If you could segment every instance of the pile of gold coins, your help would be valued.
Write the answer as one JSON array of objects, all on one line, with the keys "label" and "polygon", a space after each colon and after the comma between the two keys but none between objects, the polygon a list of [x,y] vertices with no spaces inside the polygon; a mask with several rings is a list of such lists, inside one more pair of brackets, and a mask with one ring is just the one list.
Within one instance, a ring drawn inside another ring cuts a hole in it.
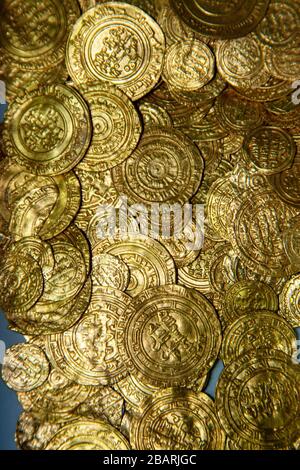
[{"label": "pile of gold coins", "polygon": [[[300,0],[136,0],[117,2],[62,0],[3,0],[0,7],[0,34],[1,78],[6,84],[8,108],[1,130],[0,199],[1,253],[0,289],[1,305],[11,329],[25,335],[26,342],[7,349],[1,375],[9,387],[16,391],[23,410],[17,425],[16,442],[21,449],[183,450],[250,449],[294,449],[300,447],[300,370],[295,330],[300,324],[300,120]],[[159,212],[156,236],[136,231],[141,218],[131,212],[125,222],[131,227],[126,236],[118,226],[113,235],[99,236],[100,207],[117,214],[125,199],[131,209],[143,206],[149,214],[154,204],[204,206],[204,239],[201,247],[191,244],[200,227],[193,212],[190,226],[177,237],[174,217],[170,236],[161,233]],[[204,393],[210,372],[219,357],[226,365],[218,381],[214,400]]]}]

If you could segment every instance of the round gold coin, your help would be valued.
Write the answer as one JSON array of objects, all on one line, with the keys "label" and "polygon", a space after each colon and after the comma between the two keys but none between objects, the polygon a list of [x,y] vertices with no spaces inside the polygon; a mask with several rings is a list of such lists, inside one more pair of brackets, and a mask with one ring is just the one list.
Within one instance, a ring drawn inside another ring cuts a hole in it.
[{"label": "round gold coin", "polygon": [[112,287],[121,291],[125,291],[128,285],[129,281],[129,268],[122,259],[107,253],[96,254],[95,250],[92,261],[92,272],[93,292],[97,292],[97,287],[100,286]]},{"label": "round gold coin", "polygon": [[294,327],[300,327],[300,275],[296,274],[287,281],[282,290],[279,297],[280,307],[280,314]]},{"label": "round gold coin", "polygon": [[293,364],[291,357],[280,351],[264,349],[242,355],[224,369],[218,382],[216,393],[216,404],[220,422],[228,437],[234,440],[238,439],[241,444],[250,445],[257,450],[280,449],[292,444],[299,435],[299,408],[300,398],[298,365]]},{"label": "round gold coin", "polygon": [[163,77],[167,84],[178,89],[188,92],[198,90],[209,82],[214,77],[215,58],[208,46],[200,41],[194,39],[191,39],[177,42],[169,48],[166,52],[163,73]]},{"label": "round gold coin", "polygon": [[71,380],[83,385],[107,385],[118,381],[128,373],[120,356],[116,340],[116,330],[118,319],[127,308],[130,303],[131,298],[122,292],[110,287],[98,287],[97,293],[93,294],[88,310],[77,324],[70,329],[60,334],[47,336],[47,349],[50,362],[67,377]]},{"label": "round gold coin", "polygon": [[221,336],[220,325],[213,306],[198,292],[176,285],[169,285],[145,290],[138,296],[133,299],[127,311],[122,314],[119,320],[117,330],[117,338],[120,354],[129,372],[149,384],[162,387],[184,385],[206,374],[215,362],[221,342]]},{"label": "round gold coin", "polygon": [[247,280],[241,280],[230,286],[225,293],[222,308],[225,319],[227,323],[231,323],[242,316],[259,311],[267,310],[276,312],[278,308],[278,299],[276,294],[272,288],[263,282]]},{"label": "round gold coin", "polygon": [[147,94],[157,83],[161,74],[165,43],[164,35],[157,23],[141,9],[125,3],[109,2],[90,9],[81,16],[75,25],[68,41],[66,61],[71,78],[77,84],[96,81],[107,81],[117,86],[128,95],[131,99],[136,100]]},{"label": "round gold coin", "polygon": [[14,390],[20,392],[26,392],[34,389],[42,385],[47,379],[49,372],[49,362],[42,349],[37,346],[30,344],[16,344],[7,349],[3,360],[2,369],[2,378],[9,387]]},{"label": "round gold coin", "polygon": [[184,134],[174,129],[161,129],[157,127],[144,133],[137,148],[129,158],[121,165],[112,169],[113,180],[116,188],[121,194],[125,194],[134,203],[150,204],[154,202],[165,203],[185,203],[197,190],[201,181],[204,166],[200,151]]},{"label": "round gold coin", "polygon": [[33,257],[23,254],[16,258],[12,255],[6,256],[2,262],[0,276],[0,291],[1,307],[6,312],[25,312],[38,301],[43,292],[44,285],[42,271],[37,261]]},{"label": "round gold coin", "polygon": [[93,134],[90,146],[84,158],[80,164],[80,168],[89,171],[104,171],[121,163],[130,155],[137,145],[141,134],[142,129],[138,113],[129,98],[120,90],[116,86],[103,82],[95,84],[80,85],[80,91],[89,106],[92,118]]},{"label": "round gold coin", "polygon": [[30,172],[39,175],[56,175],[65,173],[74,167],[83,157],[89,145],[91,137],[91,124],[88,106],[77,92],[69,87],[60,84],[41,87],[30,91],[26,91],[23,97],[16,98],[6,114],[3,141],[7,155]]},{"label": "round gold coin", "polygon": [[130,448],[128,441],[125,438],[120,432],[105,421],[97,421],[85,419],[80,419],[62,427],[52,438],[44,450],[105,450],[109,451],[116,450],[129,450]]},{"label": "round gold coin", "polygon": [[152,287],[174,283],[176,279],[176,274],[174,262],[170,253],[157,241],[148,237],[140,235],[136,235],[123,239],[122,236],[115,236],[113,239],[105,238],[98,242],[93,249],[94,254],[106,253],[121,259],[128,267],[130,272],[129,284],[126,290],[127,295],[134,297],[141,293],[144,290]]},{"label": "round gold coin", "polygon": [[185,389],[169,388],[158,392],[143,403],[140,410],[140,415],[133,419],[130,431],[130,440],[134,448],[140,450],[220,450],[224,448],[225,444],[225,434],[220,427],[217,417],[215,407],[213,400],[203,393],[194,393]]},{"label": "round gold coin", "polygon": [[226,39],[235,38],[246,35],[255,29],[255,28],[265,15],[269,4],[269,0],[232,0],[225,2],[218,0],[212,2],[207,0],[171,0],[171,6],[175,11],[189,27],[203,35],[213,38],[221,38]]},{"label": "round gold coin", "polygon": [[269,177],[269,181],[271,182],[272,186],[282,201],[292,206],[296,207],[300,207],[300,163],[296,157],[295,161],[291,167],[283,171],[277,173]]},{"label": "round gold coin", "polygon": [[225,330],[222,344],[221,353],[222,360],[226,364],[236,360],[238,357],[253,351],[265,348],[283,351],[287,356],[292,357],[296,343],[296,335],[292,327],[281,317],[274,312],[261,310],[257,312],[253,311],[249,314],[242,316],[236,320]]}]

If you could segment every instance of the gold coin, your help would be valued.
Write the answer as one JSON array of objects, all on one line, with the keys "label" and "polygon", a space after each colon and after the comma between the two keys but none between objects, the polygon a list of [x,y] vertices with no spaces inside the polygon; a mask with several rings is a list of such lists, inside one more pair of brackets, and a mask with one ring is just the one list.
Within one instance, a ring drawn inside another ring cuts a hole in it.
[{"label": "gold coin", "polygon": [[216,393],[216,404],[220,422],[228,437],[233,440],[238,439],[241,444],[250,445],[257,450],[280,449],[292,444],[299,435],[299,375],[298,366],[292,363],[291,357],[280,351],[264,349],[248,353],[241,356],[225,368],[218,382]]},{"label": "gold coin", "polygon": [[[181,19],[181,18],[172,11],[169,0],[164,0],[165,5],[163,3],[158,14],[157,20],[163,31],[164,32],[167,46],[170,46],[175,43],[182,41],[186,39],[191,39],[195,38],[195,32],[186,25]],[[158,4],[161,3],[160,0],[156,0]]]},{"label": "gold coin", "polygon": [[280,276],[286,272],[287,268],[287,259],[283,247],[282,234],[288,227],[288,221],[296,215],[296,211],[282,202],[273,191],[268,190],[254,191],[246,191],[235,209],[233,213],[230,239],[235,251],[247,268],[263,275]]},{"label": "gold coin", "polygon": [[87,399],[94,391],[93,387],[79,385],[70,381],[57,370],[52,369],[47,380],[39,387],[29,392],[18,392],[18,398],[24,410],[30,412],[41,420],[46,420],[52,423],[64,422],[73,418],[71,412]]},{"label": "gold coin", "polygon": [[230,243],[222,243],[221,245],[217,244],[211,254],[209,261],[208,275],[211,288],[216,292],[224,295],[227,288],[237,281],[244,279],[247,273],[241,262],[234,252]]},{"label": "gold coin", "polygon": [[83,385],[107,385],[118,381],[127,374],[124,364],[120,357],[116,340],[116,332],[117,322],[120,316],[127,308],[131,299],[124,293],[110,287],[98,287],[97,292],[93,294],[88,310],[77,324],[70,329],[60,334],[47,336],[47,350],[50,361],[54,367],[61,371],[69,379]]},{"label": "gold coin", "polygon": [[162,107],[146,101],[144,101],[139,105],[139,109],[142,115],[143,124],[146,131],[152,127],[172,127],[173,123],[171,118],[166,109]]},{"label": "gold coin", "polygon": [[197,90],[204,86],[212,79],[214,75],[215,57],[207,45],[194,39],[190,39],[174,43],[166,52],[163,73],[163,77],[167,84],[171,86],[187,92]]},{"label": "gold coin", "polygon": [[161,73],[165,42],[163,33],[158,25],[153,19],[140,9],[132,5],[111,2],[98,5],[84,13],[79,19],[75,25],[68,41],[66,61],[71,78],[77,84],[96,81],[107,81],[117,86],[128,95],[131,99],[136,100],[147,94],[157,83]]},{"label": "gold coin", "polygon": [[135,235],[131,238],[124,239],[116,235],[114,239],[106,238],[101,240],[93,249],[93,254],[106,253],[118,257],[128,266],[130,273],[129,285],[126,290],[127,294],[133,297],[137,296],[144,290],[152,287],[174,283],[176,279],[176,274],[174,262],[168,251],[157,241],[149,237],[141,235]]},{"label": "gold coin", "polygon": [[138,114],[134,106],[128,97],[123,92],[113,85],[108,83],[101,82],[96,84],[80,85],[80,91],[89,106],[92,118],[93,134],[90,146],[84,158],[80,164],[80,168],[87,171],[104,171],[122,163],[132,152],[136,147],[140,138],[142,128]]},{"label": "gold coin", "polygon": [[269,181],[271,182],[272,186],[282,201],[292,206],[296,207],[300,207],[300,162],[296,159],[291,167],[279,173],[279,172],[269,177]]},{"label": "gold coin", "polygon": [[199,143],[210,141],[218,140],[222,139],[228,135],[229,131],[224,128],[221,124],[214,109],[205,116],[205,119],[199,120],[199,122],[190,122],[191,126],[187,128],[181,127],[182,131],[200,147]]},{"label": "gold coin", "polygon": [[59,84],[41,87],[25,93],[23,97],[18,97],[10,107],[6,114],[3,138],[6,154],[30,172],[39,175],[56,175],[65,173],[73,168],[83,157],[89,145],[91,137],[91,125],[89,111],[87,105],[78,93],[69,87]]},{"label": "gold coin", "polygon": [[269,0],[244,0],[240,1],[232,0],[226,3],[218,1],[211,2],[206,0],[194,0],[190,2],[187,0],[171,0],[171,5],[174,10],[182,19],[186,24],[194,30],[204,35],[214,38],[222,38],[226,39],[235,38],[246,35],[255,29],[255,28],[265,15],[269,4]]},{"label": "gold coin", "polygon": [[117,338],[120,354],[129,372],[148,384],[161,387],[183,385],[190,383],[198,377],[205,375],[215,362],[221,342],[221,336],[220,325],[213,306],[198,292],[176,285],[169,285],[145,290],[133,300],[127,311],[120,316],[117,329],[118,333]]},{"label": "gold coin", "polygon": [[16,344],[7,349],[3,360],[2,369],[2,378],[9,387],[14,390],[20,392],[26,392],[34,389],[42,385],[46,381],[49,374],[49,362],[41,348],[31,344]]},{"label": "gold coin", "polygon": [[131,202],[147,204],[154,202],[167,203],[185,203],[197,190],[201,181],[204,166],[200,151],[193,143],[179,131],[167,129],[154,128],[144,133],[138,147],[128,159],[121,165],[112,170],[113,181],[117,190],[128,197]]},{"label": "gold coin", "polygon": [[268,48],[266,55],[266,67],[271,74],[277,78],[283,80],[292,82],[298,79],[300,74],[299,57],[300,37],[299,30],[298,33],[293,39],[286,47],[274,48]]},{"label": "gold coin", "polygon": [[38,4],[33,0],[27,0],[25,4],[22,0],[4,0],[1,4],[0,11],[0,15],[2,19],[0,30],[0,53],[3,61],[11,65],[13,69],[18,68],[26,71],[30,70],[41,71],[46,70],[60,64],[64,60],[66,43],[69,33],[80,13],[76,0],[67,0],[63,2],[56,0],[45,0],[42,4]]},{"label": "gold coin", "polygon": [[231,323],[242,316],[248,314],[258,311],[267,310],[276,312],[278,308],[278,299],[276,294],[270,286],[262,282],[247,280],[242,280],[235,283],[225,292],[222,309],[226,322]]},{"label": "gold coin", "polygon": [[92,262],[92,272],[93,292],[97,292],[97,287],[100,286],[112,287],[121,291],[125,291],[128,285],[129,281],[129,268],[122,259],[116,257],[110,254],[106,253],[96,254],[98,251],[94,251]]},{"label": "gold coin", "polygon": [[296,335],[292,327],[281,317],[273,312],[263,310],[255,313],[253,311],[249,314],[242,316],[235,321],[225,330],[222,344],[221,353],[222,360],[226,364],[236,360],[238,357],[253,351],[259,350],[263,348],[278,350],[282,351],[291,358],[295,349],[296,339]]},{"label": "gold coin", "polygon": [[98,420],[79,419],[62,427],[52,438],[44,450],[126,450],[130,449],[129,443],[121,433],[106,422]]},{"label": "gold coin", "polygon": [[296,145],[291,135],[279,128],[268,126],[261,126],[248,133],[244,142],[244,147],[251,161],[259,171],[265,174],[271,174],[278,173],[292,166],[296,151]]},{"label": "gold coin", "polygon": [[168,388],[155,394],[154,396],[145,401],[141,408],[141,414],[139,418],[134,418],[132,422],[130,433],[130,439],[132,444],[135,449],[146,450],[220,450],[224,448],[225,442],[225,434],[221,429],[217,417],[213,400],[203,393],[196,394],[190,391],[183,389]]},{"label": "gold coin", "polygon": [[279,296],[280,308],[280,314],[294,327],[300,327],[300,275],[296,274],[287,281],[282,290]]},{"label": "gold coin", "polygon": [[295,273],[299,271],[300,263],[300,222],[299,217],[295,217],[295,218],[291,220],[289,224],[289,228],[283,233],[283,244],[285,252],[290,261],[292,268],[290,269],[295,269]]},{"label": "gold coin", "polygon": [[6,256],[2,262],[0,277],[0,290],[1,308],[6,312],[24,312],[36,303],[41,296],[42,295],[44,286],[41,268],[35,259],[31,256],[22,254],[16,258],[11,255]]},{"label": "gold coin", "polygon": [[247,99],[254,101],[263,102],[275,100],[286,96],[291,90],[291,86],[290,82],[284,80],[280,80],[270,75],[266,75],[268,76],[264,77],[263,83],[259,84],[254,87],[250,88],[245,86],[242,82],[235,88],[237,92],[243,96]]}]

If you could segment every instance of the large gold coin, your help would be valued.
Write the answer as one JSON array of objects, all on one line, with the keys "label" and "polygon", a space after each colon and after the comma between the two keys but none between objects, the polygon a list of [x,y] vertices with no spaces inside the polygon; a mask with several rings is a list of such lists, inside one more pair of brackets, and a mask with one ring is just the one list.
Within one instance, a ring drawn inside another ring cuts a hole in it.
[{"label": "large gold coin", "polygon": [[107,385],[118,381],[127,374],[124,364],[119,354],[116,338],[116,330],[118,319],[127,308],[131,299],[124,293],[110,287],[98,287],[97,293],[93,294],[87,311],[82,318],[75,326],[60,334],[47,336],[47,350],[50,361],[54,367],[61,371],[69,379],[83,385]]},{"label": "large gold coin", "polygon": [[286,283],[279,297],[280,305],[280,314],[294,327],[300,327],[300,275],[298,274],[289,279]]},{"label": "large gold coin", "polygon": [[18,97],[10,107],[6,115],[3,139],[7,155],[30,172],[39,175],[56,175],[65,173],[74,167],[83,157],[89,145],[91,137],[91,124],[88,106],[77,92],[69,87],[59,84],[41,87],[30,91],[26,91],[23,97]]},{"label": "large gold coin", "polygon": [[213,400],[203,393],[196,394],[185,389],[168,388],[155,394],[142,404],[140,411],[140,415],[133,419],[131,426],[130,439],[134,449],[145,450],[220,450],[224,448],[225,442],[225,434],[220,427],[217,417],[215,407]]},{"label": "large gold coin", "polygon": [[261,310],[263,311],[252,312],[239,318],[235,321],[225,330],[221,351],[221,356],[224,363],[227,364],[235,360],[239,357],[249,352],[265,348],[283,351],[287,355],[291,357],[295,349],[296,339],[296,335],[292,327],[281,317],[273,312]]},{"label": "large gold coin", "polygon": [[123,92],[113,85],[108,83],[101,82],[96,84],[80,85],[80,91],[89,106],[92,118],[93,132],[92,140],[89,148],[84,158],[80,164],[80,168],[89,171],[104,171],[121,163],[130,155],[137,145],[142,131],[139,116],[134,106],[128,97]]},{"label": "large gold coin", "polygon": [[176,285],[169,285],[145,290],[133,300],[127,311],[123,312],[118,323],[118,334],[117,338],[120,353],[128,371],[145,382],[159,387],[185,385],[206,374],[212,366],[216,360],[221,342],[221,336],[220,325],[213,306],[198,292]]},{"label": "large gold coin", "polygon": [[244,36],[254,30],[257,25],[263,18],[268,8],[269,0],[232,0],[225,2],[218,0],[212,2],[207,0],[171,0],[171,6],[188,26],[194,30],[206,36],[214,38],[220,38],[229,39]]},{"label": "large gold coin", "polygon": [[243,355],[225,368],[218,382],[216,393],[216,406],[221,424],[230,439],[237,439],[240,443],[258,450],[279,449],[291,446],[299,435],[300,392],[299,385],[299,366],[292,363],[291,357],[279,351],[264,349]]},{"label": "large gold coin", "polygon": [[115,2],[110,2],[102,5],[98,5],[84,13],[76,23],[68,41],[66,62],[70,75],[74,82],[78,84],[100,80],[111,82],[125,92],[131,99],[136,100],[148,93],[157,83],[161,73],[165,42],[164,36],[158,24],[142,10],[134,6]]},{"label": "large gold coin", "polygon": [[49,362],[42,349],[35,345],[29,344],[16,344],[7,349],[3,360],[2,369],[2,378],[9,387],[18,392],[26,392],[34,389],[42,385],[47,379],[49,372]]},{"label": "large gold coin", "polygon": [[144,133],[137,148],[129,158],[121,165],[112,169],[113,180],[117,190],[128,197],[130,201],[137,203],[150,204],[154,202],[184,204],[197,190],[201,181],[204,165],[199,149],[183,134],[177,130],[163,129],[156,127]]},{"label": "large gold coin", "polygon": [[126,293],[133,297],[137,296],[144,290],[152,287],[174,283],[176,279],[176,274],[174,262],[169,252],[157,241],[148,237],[140,235],[135,235],[128,239],[116,236],[112,239],[108,238],[102,239],[93,249],[93,256],[97,256],[101,253],[106,253],[120,258],[129,267],[130,275],[129,284],[127,288]]},{"label": "large gold coin", "polygon": [[45,450],[105,450],[109,451],[116,450],[126,450],[130,449],[129,443],[119,431],[104,421],[97,421],[85,419],[80,419],[62,427],[52,438],[47,445]]}]

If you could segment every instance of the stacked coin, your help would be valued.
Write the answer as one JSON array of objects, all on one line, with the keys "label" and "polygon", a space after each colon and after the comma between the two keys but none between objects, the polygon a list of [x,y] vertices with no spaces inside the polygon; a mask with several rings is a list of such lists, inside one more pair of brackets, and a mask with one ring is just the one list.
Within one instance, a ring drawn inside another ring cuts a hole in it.
[{"label": "stacked coin", "polygon": [[[136,0],[118,2],[63,0],[2,0],[0,46],[9,105],[1,132],[0,217],[1,241],[0,302],[11,329],[23,334],[27,341],[7,349],[2,368],[2,379],[15,391],[24,410],[17,423],[16,442],[21,449],[176,450],[257,449],[297,449],[300,429],[300,373],[295,328],[300,326],[300,222],[300,109],[295,82],[300,76],[299,59],[300,2],[293,0],[244,0],[240,1]],[[217,358],[226,365],[218,382],[214,401],[204,391]]]}]

